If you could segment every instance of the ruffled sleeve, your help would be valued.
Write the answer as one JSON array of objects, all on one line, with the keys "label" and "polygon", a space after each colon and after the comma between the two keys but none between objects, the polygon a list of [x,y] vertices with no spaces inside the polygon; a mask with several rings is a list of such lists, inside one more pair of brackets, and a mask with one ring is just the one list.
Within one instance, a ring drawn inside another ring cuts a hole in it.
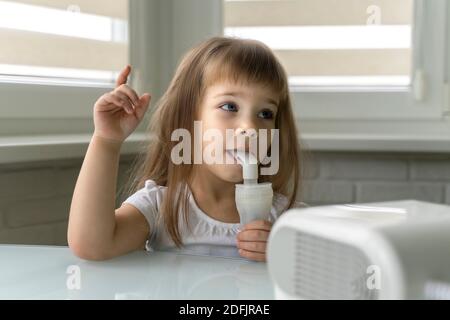
[{"label": "ruffled sleeve", "polygon": [[153,180],[147,180],[144,187],[129,197],[123,202],[131,205],[135,207],[143,214],[147,221],[149,225],[150,229],[150,239],[153,238],[155,231],[158,212],[159,211],[158,204],[159,203],[158,199],[161,195],[161,187],[156,184]]}]

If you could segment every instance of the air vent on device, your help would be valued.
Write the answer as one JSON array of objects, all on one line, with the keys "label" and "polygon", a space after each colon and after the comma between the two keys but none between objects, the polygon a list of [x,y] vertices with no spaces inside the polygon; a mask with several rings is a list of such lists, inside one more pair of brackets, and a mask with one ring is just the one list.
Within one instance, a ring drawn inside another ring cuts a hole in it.
[{"label": "air vent on device", "polygon": [[370,275],[367,271],[370,264],[368,258],[357,248],[341,242],[331,241],[321,237],[301,232],[296,232],[294,282],[294,294],[305,299],[377,299],[378,294],[378,290],[370,289],[367,284],[367,280]]}]

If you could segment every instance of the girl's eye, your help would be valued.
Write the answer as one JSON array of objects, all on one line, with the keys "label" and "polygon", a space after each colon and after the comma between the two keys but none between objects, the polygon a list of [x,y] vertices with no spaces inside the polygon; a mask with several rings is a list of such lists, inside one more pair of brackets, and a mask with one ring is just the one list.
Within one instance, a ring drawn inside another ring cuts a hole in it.
[{"label": "girl's eye", "polygon": [[274,115],[272,111],[268,110],[264,110],[259,113],[259,116],[264,119],[273,119],[274,117]]},{"label": "girl's eye", "polygon": [[232,103],[227,103],[221,106],[222,107],[220,108],[225,111],[236,112],[237,110],[237,106]]}]

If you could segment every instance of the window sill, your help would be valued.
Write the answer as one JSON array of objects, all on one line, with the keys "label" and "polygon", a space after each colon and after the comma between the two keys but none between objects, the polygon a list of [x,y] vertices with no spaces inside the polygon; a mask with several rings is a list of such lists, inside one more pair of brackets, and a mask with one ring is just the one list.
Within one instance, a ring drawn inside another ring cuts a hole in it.
[{"label": "window sill", "polygon": [[[388,135],[334,134],[305,133],[300,136],[308,150],[315,151],[356,152],[403,152],[436,153],[450,153],[450,138],[446,136],[415,136]],[[79,134],[75,135],[58,135],[36,136],[6,137],[0,138],[0,164],[64,159],[83,158],[91,138],[91,134]],[[144,133],[135,133],[128,138],[123,145],[121,151],[122,155],[137,154],[146,138]]]},{"label": "window sill", "polygon": [[440,136],[436,135],[431,136],[391,135],[373,134],[369,135],[353,134],[332,134],[306,133],[301,135],[301,139],[305,143],[308,150],[315,151],[328,151],[351,152],[405,152],[409,153],[413,152],[422,153],[450,153],[450,137],[445,135]]},{"label": "window sill", "polygon": [[[83,158],[86,152],[92,136],[91,134],[72,134],[70,135],[54,135],[7,137],[0,137],[0,164],[4,164],[24,162],[64,159],[77,158]],[[134,133],[123,144],[121,150],[121,155],[133,154],[138,153],[142,144],[146,139],[144,133]]]}]

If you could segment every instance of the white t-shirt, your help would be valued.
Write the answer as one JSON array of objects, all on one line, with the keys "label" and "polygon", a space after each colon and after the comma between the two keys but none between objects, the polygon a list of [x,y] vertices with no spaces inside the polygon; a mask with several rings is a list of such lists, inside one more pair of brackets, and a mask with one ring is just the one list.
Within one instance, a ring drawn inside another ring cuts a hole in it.
[{"label": "white t-shirt", "polygon": [[[184,222],[181,212],[179,216],[180,229],[180,233],[183,244],[182,249],[178,249],[165,229],[163,224],[157,225],[156,219],[164,197],[167,187],[158,185],[152,180],[147,180],[144,187],[126,199],[123,203],[127,203],[134,206],[144,215],[150,226],[150,234],[146,244],[146,250],[151,251],[155,250],[162,251],[175,251],[181,253],[203,255],[209,255],[233,257],[240,257],[236,244],[236,237],[242,224],[236,223],[225,223],[212,218],[202,211],[198,206],[188,187],[189,199],[189,224],[192,230],[192,234]],[[274,222],[280,215],[288,200],[285,196],[278,193],[274,193],[272,209],[270,214],[269,221]],[[306,203],[296,202],[295,207],[307,207]]]}]

